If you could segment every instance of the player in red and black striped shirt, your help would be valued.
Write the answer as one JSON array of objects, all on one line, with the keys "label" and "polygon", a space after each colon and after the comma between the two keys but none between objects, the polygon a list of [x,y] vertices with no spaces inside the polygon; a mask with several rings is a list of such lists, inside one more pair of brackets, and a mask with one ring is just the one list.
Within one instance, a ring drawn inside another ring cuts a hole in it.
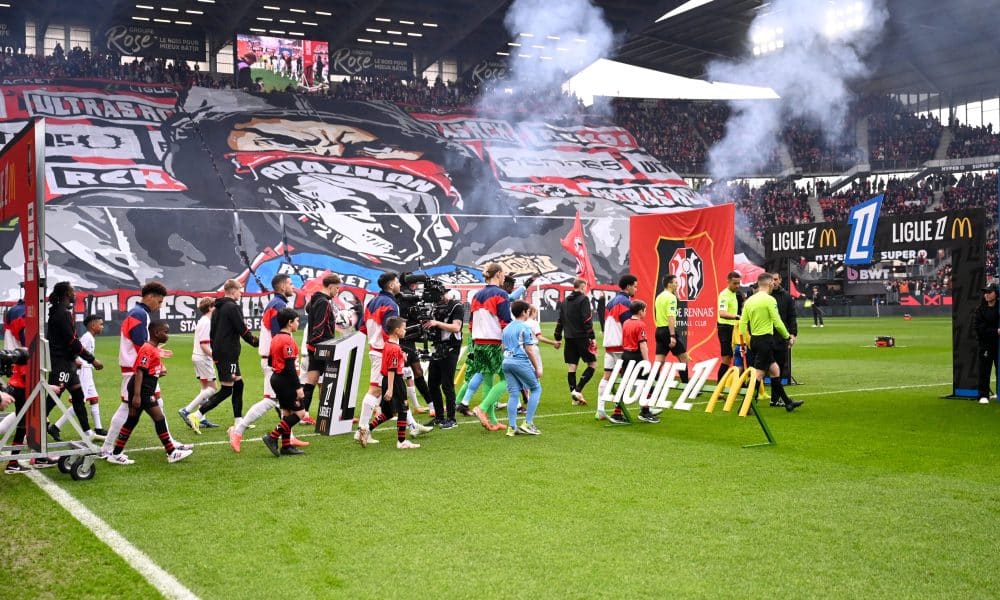
[{"label": "player in red and black striped shirt", "polygon": [[149,340],[139,348],[133,368],[133,373],[126,387],[129,397],[124,401],[128,403],[128,417],[120,429],[112,453],[106,460],[111,464],[128,465],[134,462],[123,454],[123,450],[140,418],[143,411],[147,412],[153,421],[158,436],[166,451],[168,462],[177,462],[192,454],[192,450],[175,448],[172,440],[160,405],[155,396],[159,377],[166,375],[166,369],[161,360],[160,346],[168,341],[168,324],[163,321],[155,321],[149,325]]},{"label": "player in red and black striped shirt", "polygon": [[272,337],[269,352],[270,366],[273,372],[270,382],[281,411],[282,417],[277,427],[269,433],[263,436],[262,441],[275,456],[304,454],[301,449],[291,444],[291,429],[307,415],[304,405],[304,390],[299,378],[298,365],[299,349],[292,335],[299,328],[299,318],[294,309],[284,308],[278,312],[276,318],[280,331]]},{"label": "player in red and black striped shirt", "polygon": [[406,356],[398,342],[406,334],[406,321],[398,317],[392,317],[387,320],[385,328],[388,338],[382,350],[381,370],[383,395],[380,406],[382,412],[366,425],[362,423],[359,427],[357,441],[365,448],[370,438],[370,430],[391,419],[395,415],[397,419],[397,449],[413,449],[421,446],[406,439],[407,417],[408,412],[405,383],[403,372],[406,362]]}]

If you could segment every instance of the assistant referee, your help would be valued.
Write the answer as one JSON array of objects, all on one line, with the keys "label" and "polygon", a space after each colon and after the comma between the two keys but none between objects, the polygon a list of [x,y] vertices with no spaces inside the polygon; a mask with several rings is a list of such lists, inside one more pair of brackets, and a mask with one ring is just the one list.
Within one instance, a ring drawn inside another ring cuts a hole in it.
[{"label": "assistant referee", "polygon": [[[786,397],[780,378],[780,368],[775,357],[781,349],[781,345],[787,345],[790,335],[779,315],[775,298],[770,294],[774,278],[769,273],[763,273],[757,279],[758,291],[745,301],[740,322],[740,330],[750,334],[750,347],[754,357],[754,366],[758,379],[762,380],[766,374],[771,377],[772,389],[772,396]],[[786,411],[791,412],[804,402],[792,401],[785,404]]]}]

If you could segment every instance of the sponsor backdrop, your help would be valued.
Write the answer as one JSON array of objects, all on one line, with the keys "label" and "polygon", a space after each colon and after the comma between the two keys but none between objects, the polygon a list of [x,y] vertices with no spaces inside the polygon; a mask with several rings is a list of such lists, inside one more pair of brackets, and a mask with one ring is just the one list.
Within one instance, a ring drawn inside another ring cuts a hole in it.
[{"label": "sponsor backdrop", "polygon": [[[891,260],[909,250],[935,251],[939,249],[949,250],[951,258],[951,287],[953,330],[953,395],[971,397],[976,395],[977,362],[975,336],[972,327],[972,317],[981,298],[981,289],[985,281],[985,244],[987,236],[984,208],[945,212],[923,213],[879,218],[874,237],[873,261]],[[765,251],[768,262],[778,259],[805,259],[842,262],[851,242],[851,227],[845,223],[815,223],[795,226],[770,228],[765,231]],[[848,265],[845,270],[846,278],[845,287],[851,286],[852,275],[858,282],[863,277],[888,277],[887,272],[872,265]],[[903,297],[900,302],[912,306],[921,305],[910,297]],[[944,297],[939,294],[926,301],[944,301]]]},{"label": "sponsor backdrop", "polygon": [[[474,117],[470,111],[437,113],[380,102],[340,101],[324,97],[272,94],[262,98],[241,92],[194,88],[183,95],[171,86],[120,82],[39,80],[0,81],[0,146],[9,142],[30,116],[47,117],[45,188],[49,228],[46,243],[51,281],[71,280],[82,298],[114,296],[118,311],[126,310],[129,295],[153,278],[185,294],[217,292],[227,277],[242,277],[251,293],[262,290],[248,264],[267,287],[273,274],[286,271],[300,288],[326,271],[341,273],[350,287],[371,292],[380,271],[426,271],[453,288],[481,284],[481,265],[495,259],[516,276],[540,275],[536,299],[546,308],[556,289],[577,274],[578,259],[561,245],[580,214],[579,238],[585,246],[598,284],[614,283],[628,262],[630,215],[684,210],[707,205],[677,174],[641,149],[627,131],[600,120],[554,125],[515,114]],[[6,301],[16,300],[23,254],[16,229],[9,220],[0,230],[0,291]]]},{"label": "sponsor backdrop", "polygon": [[114,24],[102,30],[94,30],[94,47],[128,56],[176,59],[194,61],[206,61],[207,57],[206,37],[204,31],[196,27],[178,28],[158,25]]},{"label": "sponsor backdrop", "polygon": [[685,340],[692,363],[719,356],[718,338],[716,331],[718,295],[726,285],[726,276],[733,268],[733,254],[735,211],[732,204],[668,214],[631,217],[631,270],[641,282],[636,297],[648,304],[646,321],[649,332],[654,330],[653,303],[656,295],[663,291],[662,279],[669,274],[677,276],[679,283],[677,292],[678,304],[677,328],[681,339]]}]

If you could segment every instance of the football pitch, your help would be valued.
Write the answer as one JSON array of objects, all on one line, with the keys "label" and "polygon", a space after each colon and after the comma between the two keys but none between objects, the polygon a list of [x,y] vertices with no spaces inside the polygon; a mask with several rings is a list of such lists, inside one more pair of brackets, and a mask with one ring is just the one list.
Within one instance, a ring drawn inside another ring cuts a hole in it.
[{"label": "football pitch", "polygon": [[[192,592],[203,598],[323,597],[385,598],[800,597],[970,598],[995,596],[1000,580],[994,564],[1000,531],[1000,407],[941,398],[951,391],[950,318],[888,319],[828,319],[826,328],[811,328],[803,318],[793,373],[802,384],[788,390],[806,404],[795,413],[760,405],[779,444],[772,447],[743,448],[765,440],[754,418],[703,410],[709,394],[702,393],[691,412],[666,410],[659,425],[608,426],[593,419],[597,378],[585,390],[590,407],[570,406],[560,351],[543,346],[544,388],[537,424],[543,435],[508,438],[461,416],[459,428],[421,436],[419,451],[396,451],[390,425],[375,430],[382,443],[361,450],[349,437],[310,437],[306,455],[274,458],[258,439],[277,421],[269,414],[248,432],[240,455],[229,448],[225,431],[232,419],[228,401],[209,415],[223,427],[196,436],[182,425],[176,413],[198,390],[189,358],[191,336],[174,335],[168,345],[175,353],[162,384],[171,429],[179,440],[197,443],[193,457],[168,465],[147,416],[142,419],[127,451],[137,463],[126,468],[98,462],[95,480],[78,483],[50,468],[42,474],[68,492]],[[156,598],[156,589],[45,494],[29,476],[0,476],[0,598]],[[98,338],[98,355],[110,367],[97,375],[105,427],[117,406],[117,337]],[[257,399],[261,382],[254,349],[243,347],[243,370],[247,380],[246,409]],[[872,348],[875,335],[894,335],[898,348]]]}]

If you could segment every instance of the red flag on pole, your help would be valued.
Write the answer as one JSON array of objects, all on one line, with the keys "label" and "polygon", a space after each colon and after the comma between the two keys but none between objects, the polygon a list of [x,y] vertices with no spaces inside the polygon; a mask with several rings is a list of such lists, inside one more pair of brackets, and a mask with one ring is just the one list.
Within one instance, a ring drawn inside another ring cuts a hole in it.
[{"label": "red flag on pole", "polygon": [[561,246],[577,260],[577,277],[585,279],[590,287],[596,286],[596,279],[595,274],[586,245],[584,233],[580,217],[579,211],[577,211],[574,223],[567,235],[561,241]]}]

